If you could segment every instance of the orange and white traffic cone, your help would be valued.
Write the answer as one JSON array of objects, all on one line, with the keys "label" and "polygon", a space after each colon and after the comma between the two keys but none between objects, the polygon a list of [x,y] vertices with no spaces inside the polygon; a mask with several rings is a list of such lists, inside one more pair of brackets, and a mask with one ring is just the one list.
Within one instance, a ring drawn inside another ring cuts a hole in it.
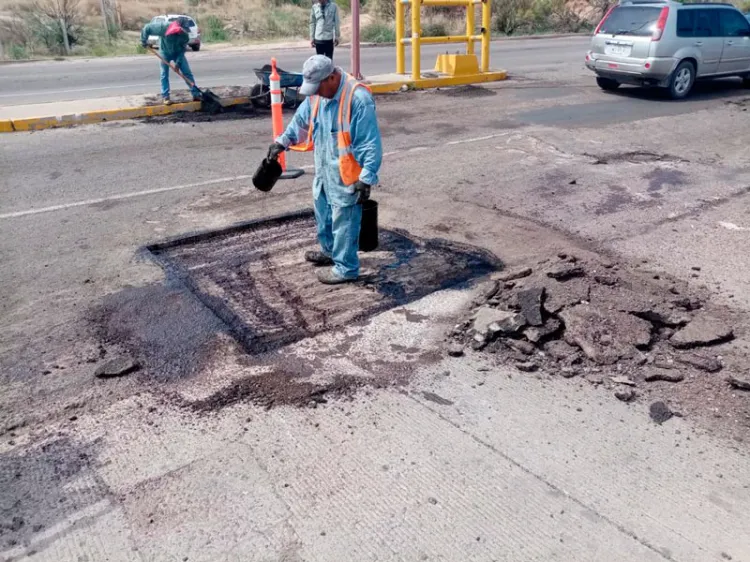
[{"label": "orange and white traffic cone", "polygon": [[[273,135],[274,140],[284,132],[283,117],[283,101],[280,83],[280,76],[277,70],[277,62],[275,58],[271,58],[272,71],[270,77],[270,87]],[[286,162],[286,153],[280,153],[278,160],[281,165],[283,172],[279,179],[292,179],[300,177],[304,174],[304,170],[293,168],[287,169]]]}]

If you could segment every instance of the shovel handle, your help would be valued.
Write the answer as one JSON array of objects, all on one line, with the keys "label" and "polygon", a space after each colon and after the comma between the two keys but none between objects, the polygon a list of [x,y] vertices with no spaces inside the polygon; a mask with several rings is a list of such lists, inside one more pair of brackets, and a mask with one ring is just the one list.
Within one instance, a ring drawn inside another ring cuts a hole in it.
[{"label": "shovel handle", "polygon": [[195,88],[195,83],[186,78],[173,62],[168,61],[158,53],[158,51],[153,47],[149,46],[148,49],[156,56],[165,64],[166,64],[187,83],[191,88]]}]

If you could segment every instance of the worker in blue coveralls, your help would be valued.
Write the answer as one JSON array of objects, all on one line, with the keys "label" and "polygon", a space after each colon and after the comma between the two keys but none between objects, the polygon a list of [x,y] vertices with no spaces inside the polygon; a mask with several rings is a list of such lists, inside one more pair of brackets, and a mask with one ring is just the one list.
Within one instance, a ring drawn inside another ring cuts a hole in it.
[{"label": "worker in blue coveralls", "polygon": [[[173,21],[154,21],[143,27],[141,34],[141,44],[143,48],[148,48],[148,36],[157,36],[161,39],[159,49],[162,56],[167,62],[173,62],[186,78],[192,82],[191,93],[194,101],[201,101],[201,92],[195,85],[195,80],[185,55],[185,51],[189,41],[189,20],[184,17],[180,17]],[[162,61],[160,70],[161,90],[164,105],[171,105],[170,93],[169,66]]]},{"label": "worker in blue coveralls", "polygon": [[382,143],[377,121],[375,103],[368,88],[338,67],[329,58],[316,54],[305,62],[303,68],[303,83],[299,91],[306,97],[286,130],[269,148],[268,160],[276,159],[285,150],[314,151],[315,173],[313,192],[317,234],[321,250],[307,252],[304,259],[316,266],[332,266],[318,271],[317,278],[324,284],[339,284],[356,280],[359,275],[358,243],[362,216],[362,204],[369,199],[372,186],[378,183],[378,174],[382,160]]}]

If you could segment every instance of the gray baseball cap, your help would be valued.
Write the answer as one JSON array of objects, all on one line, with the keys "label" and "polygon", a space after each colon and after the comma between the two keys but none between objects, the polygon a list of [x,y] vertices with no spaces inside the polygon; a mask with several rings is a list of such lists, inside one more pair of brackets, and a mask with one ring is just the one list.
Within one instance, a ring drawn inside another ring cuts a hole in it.
[{"label": "gray baseball cap", "polygon": [[331,59],[323,55],[314,55],[307,60],[303,66],[303,84],[298,92],[304,96],[311,96],[317,94],[321,82],[335,72],[335,67]]}]

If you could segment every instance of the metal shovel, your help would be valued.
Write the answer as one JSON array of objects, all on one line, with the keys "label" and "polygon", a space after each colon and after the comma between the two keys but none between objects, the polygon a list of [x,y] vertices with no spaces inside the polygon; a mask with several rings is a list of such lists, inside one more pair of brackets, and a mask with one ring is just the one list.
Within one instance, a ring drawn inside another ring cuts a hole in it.
[{"label": "metal shovel", "polygon": [[155,48],[151,47],[148,49],[156,56],[165,64],[166,64],[187,83],[189,87],[197,89],[201,94],[201,111],[211,114],[217,114],[223,112],[223,107],[220,98],[215,94],[209,90],[201,90],[181,72],[173,62],[169,62],[163,57],[158,52]]}]

